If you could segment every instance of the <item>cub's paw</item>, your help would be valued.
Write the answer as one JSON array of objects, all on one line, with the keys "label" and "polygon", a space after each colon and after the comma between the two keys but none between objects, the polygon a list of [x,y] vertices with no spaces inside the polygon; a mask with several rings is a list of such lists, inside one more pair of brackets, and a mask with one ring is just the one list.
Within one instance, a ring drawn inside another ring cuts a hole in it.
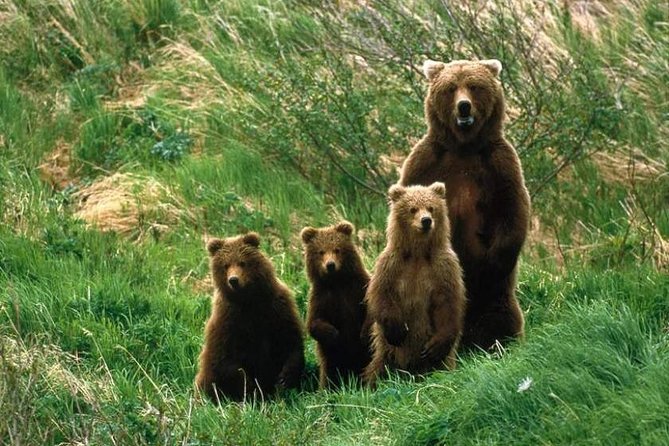
[{"label": "cub's paw", "polygon": [[420,354],[421,359],[426,360],[432,361],[436,361],[443,360],[448,353],[446,345],[431,338],[424,346]]},{"label": "cub's paw", "polygon": [[405,340],[409,330],[407,324],[403,322],[397,321],[386,320],[381,323],[382,328],[384,336],[388,343],[393,346],[399,346]]},{"label": "cub's paw", "polygon": [[332,325],[328,324],[319,324],[319,325],[310,329],[310,333],[313,338],[319,342],[329,345],[335,345],[339,339],[339,330]]}]

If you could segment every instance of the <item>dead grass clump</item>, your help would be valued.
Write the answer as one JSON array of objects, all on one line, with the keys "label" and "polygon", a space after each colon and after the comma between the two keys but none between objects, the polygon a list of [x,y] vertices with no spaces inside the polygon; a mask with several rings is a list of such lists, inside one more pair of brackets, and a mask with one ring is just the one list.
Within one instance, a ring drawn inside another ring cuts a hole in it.
[{"label": "dead grass clump", "polygon": [[626,152],[622,151],[608,152],[597,152],[593,154],[591,159],[596,166],[603,180],[608,183],[615,184],[632,185],[639,182],[647,182],[655,180],[661,175],[666,173],[666,166],[661,162],[651,158],[638,148],[632,148]]},{"label": "dead grass clump", "polygon": [[379,156],[379,167],[385,174],[392,175],[390,174],[399,176],[401,172],[401,168],[404,161],[406,157],[405,153],[396,152],[392,152],[388,154],[384,154]]},{"label": "dead grass clump", "polygon": [[104,105],[108,110],[115,110],[138,109],[143,107],[146,103],[148,97],[155,92],[156,88],[150,85],[150,81],[147,78],[146,70],[141,67],[137,62],[131,62],[123,67],[115,77],[115,93],[114,98],[105,102]]},{"label": "dead grass clump", "polygon": [[44,160],[38,167],[41,180],[51,185],[54,189],[61,190],[76,180],[70,175],[71,155],[71,146],[60,138],[55,144],[54,150],[45,156]]},{"label": "dead grass clump", "polygon": [[610,19],[612,14],[602,2],[596,0],[584,1],[572,1],[568,2],[568,8],[570,15],[571,22],[583,35],[591,37],[594,41],[599,41],[600,37],[598,20]]},{"label": "dead grass clump", "polygon": [[163,201],[168,197],[174,202],[174,196],[169,190],[155,179],[128,174],[116,173],[103,178],[73,194],[77,204],[77,210],[75,216],[103,231],[112,231],[130,237],[139,239],[148,233],[155,236],[167,231],[182,218],[189,215],[184,204],[177,205]]},{"label": "dead grass clump", "polygon": [[[6,373],[35,375],[33,379],[42,380],[55,392],[59,389],[65,389],[72,395],[82,399],[93,407],[99,407],[99,400],[115,400],[116,396],[107,379],[99,380],[82,379],[70,369],[78,366],[78,357],[64,352],[54,345],[37,345],[29,347],[8,337],[1,337],[0,342],[0,369]],[[4,381],[0,379],[0,388]]]}]

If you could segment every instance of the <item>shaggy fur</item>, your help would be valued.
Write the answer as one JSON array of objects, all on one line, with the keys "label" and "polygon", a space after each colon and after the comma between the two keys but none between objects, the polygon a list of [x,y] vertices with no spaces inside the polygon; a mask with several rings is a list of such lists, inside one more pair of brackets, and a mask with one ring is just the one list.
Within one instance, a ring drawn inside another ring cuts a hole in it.
[{"label": "shaggy fur", "polygon": [[278,388],[288,388],[297,386],[304,367],[304,354],[302,328],[295,304],[288,289],[276,276],[271,262],[258,248],[260,241],[258,234],[250,233],[245,235],[226,239],[213,239],[208,244],[211,271],[215,287],[211,316],[206,325],[204,346],[199,358],[199,370],[195,381],[197,388],[204,392],[216,403],[224,397],[234,400],[269,396]]},{"label": "shaggy fur", "polygon": [[370,359],[369,342],[369,329],[365,324],[367,313],[364,297],[369,280],[369,275],[364,266],[352,239],[354,228],[350,223],[343,221],[332,227],[317,229],[309,227],[304,228],[301,235],[305,248],[305,259],[308,278],[311,284],[307,325],[309,333],[317,342],[317,351],[320,368],[320,387],[332,386],[337,387],[344,380],[353,376],[359,376]]},{"label": "shaggy fur", "polygon": [[[530,198],[524,182],[520,161],[514,149],[503,136],[504,98],[500,83],[497,78],[502,67],[498,60],[478,62],[457,61],[446,64],[429,60],[423,67],[429,82],[429,89],[425,102],[425,113],[429,131],[413,148],[402,169],[400,183],[404,185],[427,185],[437,181],[445,182],[447,193],[446,197],[451,225],[451,241],[463,268],[468,301],[462,345],[489,349],[499,341],[523,336],[524,322],[523,314],[515,297],[517,261],[528,231],[530,211]],[[469,102],[471,110],[461,110],[461,102]]]},{"label": "shaggy fur", "polygon": [[[444,185],[439,182],[428,187],[418,186],[407,187],[395,185],[389,189],[390,209],[387,231],[387,245],[377,261],[366,296],[369,311],[373,321],[373,359],[365,371],[364,380],[372,386],[386,365],[413,373],[421,373],[442,367],[445,361],[448,368],[455,367],[455,354],[462,329],[465,306],[464,288],[461,269],[457,257],[450,244]],[[425,220],[430,220],[430,227],[426,229]]]}]

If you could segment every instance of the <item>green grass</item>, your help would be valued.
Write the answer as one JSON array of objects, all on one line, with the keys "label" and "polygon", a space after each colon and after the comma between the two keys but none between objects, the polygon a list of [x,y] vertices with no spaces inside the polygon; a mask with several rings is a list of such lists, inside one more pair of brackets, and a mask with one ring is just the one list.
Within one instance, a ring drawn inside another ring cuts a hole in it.
[{"label": "green grass", "polygon": [[[538,9],[508,2],[488,2],[492,12],[437,2],[371,2],[369,9],[296,0],[172,1],[111,2],[11,1],[0,7],[0,188],[0,444],[425,444],[664,444],[669,436],[669,210],[667,69],[669,10],[660,1],[604,2],[610,14],[596,17],[597,35],[591,38],[561,5]],[[421,105],[426,86],[418,70],[425,57],[438,59],[498,57],[504,64],[502,78],[511,114],[506,132],[519,151],[532,197],[536,228],[521,258],[518,295],[528,323],[526,341],[509,347],[500,357],[474,353],[460,359],[458,370],[421,377],[393,376],[373,391],[351,387],[334,392],[316,390],[317,370],[313,340],[307,339],[307,373],[303,388],[271,401],[215,406],[197,399],[192,384],[204,325],[211,306],[204,238],[254,230],[305,315],[307,292],[299,230],[345,218],[356,224],[365,262],[370,269],[383,246],[387,205],[382,193],[398,176],[388,157],[402,158],[425,129]],[[181,212],[170,218],[146,201],[146,211],[124,235],[101,231],[76,218],[80,195],[93,183],[117,172],[160,183],[159,203]],[[64,148],[69,152],[68,186],[55,190],[42,172],[53,151]],[[519,383],[530,377],[530,388],[519,393]],[[153,231],[152,221],[166,224],[166,230]]]}]

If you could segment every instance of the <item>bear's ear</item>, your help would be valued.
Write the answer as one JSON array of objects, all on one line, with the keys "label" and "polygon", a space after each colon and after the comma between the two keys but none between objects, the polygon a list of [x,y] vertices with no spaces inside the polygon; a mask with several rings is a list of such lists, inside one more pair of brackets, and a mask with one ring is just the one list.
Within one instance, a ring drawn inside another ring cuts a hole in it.
[{"label": "bear's ear", "polygon": [[431,190],[436,193],[439,197],[444,198],[446,197],[446,193],[445,184],[442,182],[434,182],[433,184],[429,186],[430,190]]},{"label": "bear's ear", "polygon": [[441,70],[445,67],[445,63],[427,59],[423,64],[423,72],[425,76],[430,82],[434,80]]},{"label": "bear's ear", "polygon": [[346,221],[341,221],[335,226],[335,230],[346,235],[347,236],[351,236],[352,232],[353,234],[354,227],[350,222]]},{"label": "bear's ear", "polygon": [[398,184],[395,184],[390,187],[388,192],[388,196],[391,201],[391,202],[395,202],[399,200],[404,194],[406,191],[405,187],[402,186]]},{"label": "bear's ear", "polygon": [[313,240],[317,233],[317,229],[316,229],[312,227],[305,227],[301,232],[301,238],[304,244],[308,244],[309,243]]},{"label": "bear's ear", "polygon": [[487,60],[483,60],[479,62],[492,72],[492,74],[496,77],[498,77],[502,70],[502,65],[500,61],[496,59],[491,59]]},{"label": "bear's ear", "polygon": [[225,242],[223,240],[216,238],[211,238],[207,243],[207,251],[209,252],[210,256],[214,256],[224,245]]},{"label": "bear's ear", "polygon": [[243,236],[243,242],[254,247],[258,247],[260,244],[260,236],[255,232],[250,232]]}]

